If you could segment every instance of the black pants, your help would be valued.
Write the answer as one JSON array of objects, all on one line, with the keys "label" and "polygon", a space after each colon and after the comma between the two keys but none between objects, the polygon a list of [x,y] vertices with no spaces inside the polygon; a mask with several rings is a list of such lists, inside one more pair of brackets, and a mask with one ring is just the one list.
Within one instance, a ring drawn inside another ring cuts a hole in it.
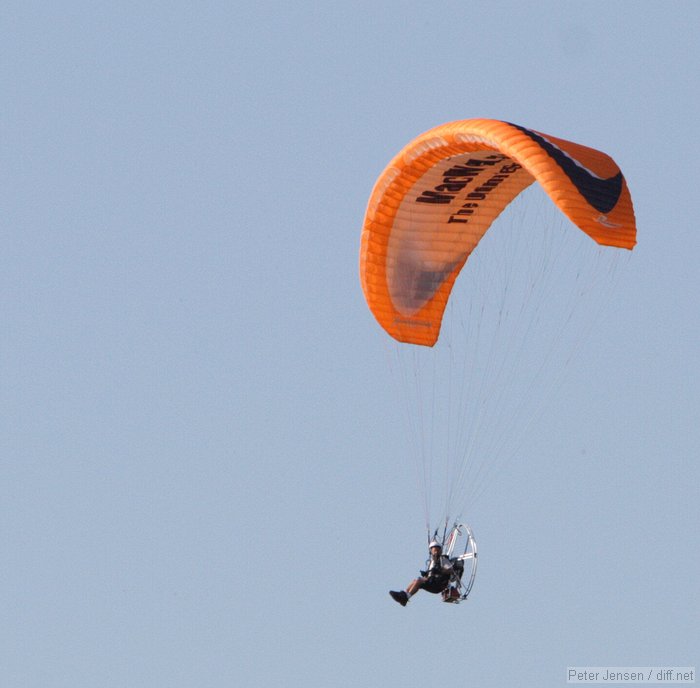
[{"label": "black pants", "polygon": [[448,586],[450,578],[443,576],[433,577],[426,580],[426,582],[421,585],[421,589],[425,590],[431,593],[440,593]]}]

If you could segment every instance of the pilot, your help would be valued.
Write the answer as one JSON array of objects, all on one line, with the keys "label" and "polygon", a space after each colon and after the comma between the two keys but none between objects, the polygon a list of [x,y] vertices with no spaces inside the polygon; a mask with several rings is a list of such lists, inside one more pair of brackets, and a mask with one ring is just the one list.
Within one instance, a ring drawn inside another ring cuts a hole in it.
[{"label": "pilot", "polygon": [[442,553],[442,545],[434,539],[429,545],[430,556],[427,565],[427,569],[420,572],[420,577],[413,580],[407,587],[405,591],[390,591],[391,597],[402,606],[406,606],[410,598],[421,589],[431,593],[442,593],[448,586],[454,570],[451,560]]}]

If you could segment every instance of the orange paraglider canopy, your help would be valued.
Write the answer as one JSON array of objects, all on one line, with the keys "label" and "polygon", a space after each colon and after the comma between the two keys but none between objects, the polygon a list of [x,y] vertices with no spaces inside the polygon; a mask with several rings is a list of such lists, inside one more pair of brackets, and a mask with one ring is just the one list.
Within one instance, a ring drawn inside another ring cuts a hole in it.
[{"label": "orange paraglider canopy", "polygon": [[381,174],[372,191],[363,226],[360,257],[360,279],[369,308],[383,328],[394,338],[403,342],[432,346],[438,339],[443,313],[456,277],[490,225],[514,198],[534,181],[538,181],[555,204],[580,229],[601,245],[630,249],[637,243],[634,212],[626,182],[616,163],[606,153],[499,120],[475,119],[444,124],[419,136],[402,149]]}]

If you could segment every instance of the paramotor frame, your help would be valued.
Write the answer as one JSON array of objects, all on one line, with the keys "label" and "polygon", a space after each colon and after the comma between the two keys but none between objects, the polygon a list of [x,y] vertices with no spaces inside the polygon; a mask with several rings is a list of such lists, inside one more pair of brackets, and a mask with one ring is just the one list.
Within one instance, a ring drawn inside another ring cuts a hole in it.
[{"label": "paramotor frame", "polygon": [[446,539],[444,554],[454,562],[454,572],[448,586],[442,593],[443,601],[456,604],[467,599],[474,585],[477,569],[478,555],[476,542],[471,527],[467,524],[455,522]]}]

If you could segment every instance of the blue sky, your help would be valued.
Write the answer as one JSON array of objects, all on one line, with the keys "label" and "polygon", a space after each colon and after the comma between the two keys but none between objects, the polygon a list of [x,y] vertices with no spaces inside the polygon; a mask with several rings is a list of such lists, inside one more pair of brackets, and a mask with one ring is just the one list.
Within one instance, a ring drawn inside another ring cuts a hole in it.
[{"label": "blue sky", "polygon": [[[700,52],[697,3],[366,2],[310,4],[10,2],[2,9],[3,249],[0,253],[0,432],[2,552],[0,671],[3,685],[32,688],[95,686],[424,686],[438,679],[466,686],[563,685],[567,666],[693,666],[698,664],[699,349],[697,187]],[[482,558],[472,599],[455,609],[425,594],[404,610],[390,600],[387,589],[405,584],[422,564],[424,541],[419,501],[386,365],[383,334],[366,308],[357,277],[359,233],[371,186],[389,159],[414,136],[442,122],[475,117],[504,119],[607,151],[625,172],[636,208],[639,242],[601,322],[507,469],[492,481],[471,518]]]}]

